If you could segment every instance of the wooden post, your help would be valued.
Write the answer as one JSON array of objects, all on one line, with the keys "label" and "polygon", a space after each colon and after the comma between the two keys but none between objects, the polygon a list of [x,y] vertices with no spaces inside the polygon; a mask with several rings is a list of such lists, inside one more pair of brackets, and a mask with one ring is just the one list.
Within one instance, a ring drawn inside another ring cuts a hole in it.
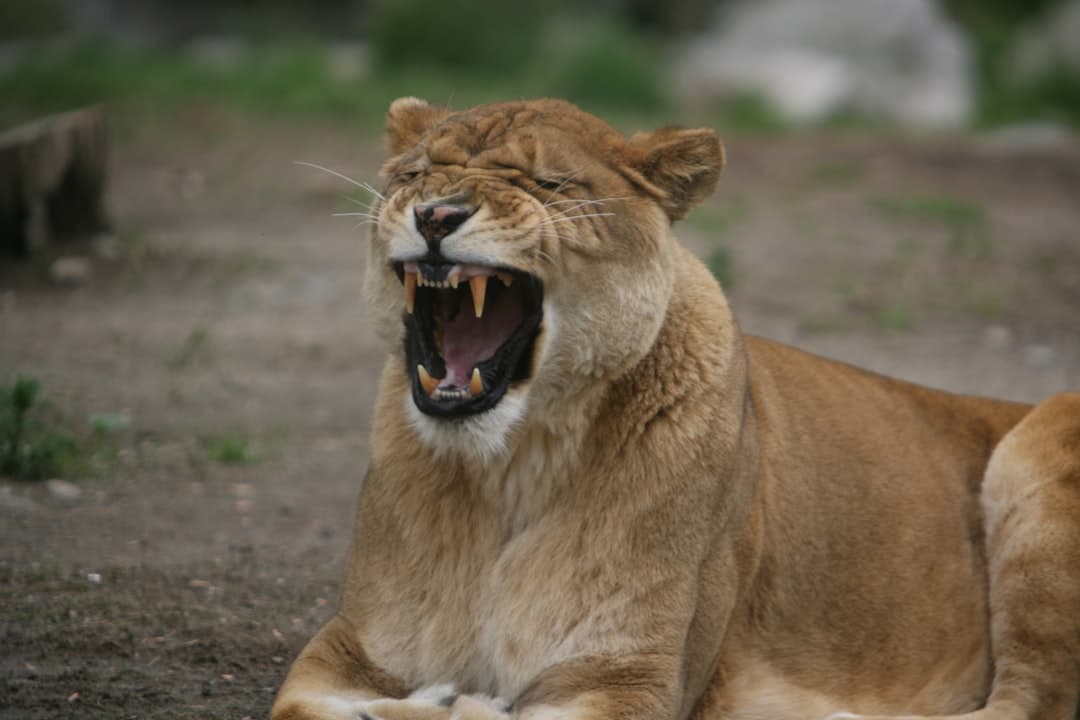
[{"label": "wooden post", "polygon": [[89,236],[107,230],[109,226],[104,201],[107,159],[105,120],[100,108],[89,108],[46,118],[0,133],[0,253],[22,258],[55,242]]}]

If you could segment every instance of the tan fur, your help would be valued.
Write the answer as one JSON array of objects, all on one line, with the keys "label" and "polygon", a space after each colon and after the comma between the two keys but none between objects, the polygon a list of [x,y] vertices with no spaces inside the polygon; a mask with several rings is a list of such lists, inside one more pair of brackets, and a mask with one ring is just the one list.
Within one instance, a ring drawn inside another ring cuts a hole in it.
[{"label": "tan fur", "polygon": [[[641,717],[716,720],[817,720],[838,712],[884,717],[965,713],[973,720],[1072,720],[1080,687],[1080,395],[1062,395],[1031,407],[923,389],[739,333],[720,288],[701,264],[674,239],[670,224],[712,191],[723,164],[723,150],[712,131],[668,129],[627,138],[565,102],[549,100],[501,104],[454,113],[411,98],[395,101],[387,118],[391,157],[366,273],[372,316],[388,351],[375,412],[371,465],[363,487],[338,615],[310,642],[294,665],[274,705],[273,718],[491,719],[511,714],[529,720]],[[403,292],[389,264],[424,252],[412,221],[414,202],[463,197],[480,209],[441,246],[453,260],[511,267],[534,274],[544,283],[544,319],[530,377],[485,414],[451,421],[424,416],[412,406],[402,352]],[[460,696],[445,708],[408,695],[436,683],[452,683]]]}]

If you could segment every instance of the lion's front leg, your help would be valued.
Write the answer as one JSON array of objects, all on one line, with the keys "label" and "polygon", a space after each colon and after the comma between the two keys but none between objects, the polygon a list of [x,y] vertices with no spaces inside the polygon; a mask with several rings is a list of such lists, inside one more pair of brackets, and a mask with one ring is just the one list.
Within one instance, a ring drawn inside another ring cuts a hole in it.
[{"label": "lion's front leg", "polygon": [[293,664],[271,710],[271,720],[452,720],[504,720],[509,717],[509,704],[502,700],[474,695],[460,695],[452,684],[437,684],[409,692],[405,685],[370,662],[363,650],[353,624],[342,615],[337,615],[326,624],[307,645]]},{"label": "lion's front leg", "polygon": [[353,624],[343,616],[337,615],[326,624],[307,645],[293,664],[271,710],[271,720],[362,720],[365,716],[385,720],[448,720],[456,695],[452,687],[445,685],[424,689],[410,694],[405,685],[371,663],[364,652]]},{"label": "lion's front leg", "polygon": [[513,710],[514,720],[589,720],[634,718],[644,720],[676,718],[679,714],[682,702],[678,656],[650,653],[630,656],[595,656],[578,658],[564,662],[545,671],[514,701]]}]

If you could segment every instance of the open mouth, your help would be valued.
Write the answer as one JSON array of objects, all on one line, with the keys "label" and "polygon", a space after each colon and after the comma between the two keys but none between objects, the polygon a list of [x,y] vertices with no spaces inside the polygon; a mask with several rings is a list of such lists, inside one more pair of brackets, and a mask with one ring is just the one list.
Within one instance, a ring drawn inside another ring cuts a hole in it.
[{"label": "open mouth", "polygon": [[486,411],[497,404],[512,383],[527,379],[530,375],[533,349],[542,317],[542,283],[530,274],[507,269],[477,265],[419,261],[394,264],[394,269],[404,286],[407,307],[405,349],[414,402],[423,413],[441,417],[460,417]]}]

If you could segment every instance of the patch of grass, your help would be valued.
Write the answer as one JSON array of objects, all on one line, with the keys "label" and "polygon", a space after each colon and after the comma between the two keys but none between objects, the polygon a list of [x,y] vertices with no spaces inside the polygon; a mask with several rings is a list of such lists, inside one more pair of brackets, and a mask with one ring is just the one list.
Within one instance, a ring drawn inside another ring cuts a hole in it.
[{"label": "patch of grass", "polygon": [[[569,26],[577,32],[548,32],[551,8],[535,2],[522,4],[475,0],[462,4],[435,3],[431,0],[382,1],[372,21],[374,63],[353,73],[341,73],[334,68],[332,48],[302,37],[243,42],[225,59],[207,59],[183,48],[126,45],[102,40],[85,39],[66,45],[30,46],[12,62],[0,67],[0,96],[9,110],[41,114],[86,104],[107,103],[114,110],[160,113],[191,105],[219,104],[260,114],[341,118],[373,131],[381,127],[390,101],[406,94],[458,108],[508,98],[563,95],[617,119],[618,112],[643,117],[665,106],[662,46],[612,20],[597,19]],[[417,42],[417,33],[433,32],[439,39],[426,45]],[[408,20],[420,11],[420,22]],[[505,32],[492,24],[507,24]]]},{"label": "patch of grass", "polygon": [[833,160],[820,163],[812,167],[807,174],[807,181],[815,185],[823,185],[833,187],[844,187],[852,185],[861,179],[864,174],[864,169],[860,166],[853,162],[844,160]]},{"label": "patch of grass", "polygon": [[749,203],[744,198],[734,197],[725,206],[707,205],[696,208],[685,221],[708,236],[714,245],[705,258],[706,265],[720,284],[728,291],[735,286],[735,271],[736,265],[733,250],[722,242],[723,238],[729,234],[735,226],[744,221],[750,213]]},{"label": "patch of grass", "polygon": [[953,225],[948,239],[947,252],[950,256],[955,257],[977,259],[988,259],[994,255],[995,249],[993,241],[985,225],[968,226],[964,225]]},{"label": "patch of grass", "polygon": [[664,61],[658,49],[634,34],[619,23],[604,19],[595,20],[581,24],[568,34],[572,39],[565,51],[555,54],[561,58],[551,79],[551,93],[588,107],[593,111],[628,110],[636,112],[660,110],[668,105],[663,76]]},{"label": "patch of grass", "polygon": [[978,124],[988,127],[1019,123],[1028,123],[1037,121],[1056,123],[1080,127],[1080,73],[1071,70],[1063,64],[1057,64],[1039,75],[1022,83],[999,80],[991,83],[983,98]]},{"label": "patch of grass", "polygon": [[203,443],[206,454],[209,459],[220,464],[237,466],[250,464],[256,461],[257,457],[248,439],[240,435],[231,433],[225,433],[219,435],[204,437]]},{"label": "patch of grass", "polygon": [[374,125],[380,119],[397,88],[368,79],[342,80],[333,75],[325,48],[301,41],[245,46],[234,61],[216,64],[204,62],[181,51],[86,41],[67,48],[44,47],[32,48],[0,74],[0,95],[8,104],[46,113],[85,104],[104,103],[163,111],[193,103],[219,102],[246,110],[301,115],[345,117]]},{"label": "patch of grass", "polygon": [[790,131],[790,124],[783,117],[767,100],[755,93],[742,93],[734,95],[718,105],[715,123],[729,133],[755,134],[777,134]]},{"label": "patch of grass", "polygon": [[871,199],[872,206],[881,214],[888,217],[909,220],[927,220],[966,225],[984,224],[988,221],[985,209],[975,203],[947,196],[925,195],[904,195],[902,196],[882,196]]},{"label": "patch of grass", "polygon": [[876,324],[880,327],[887,330],[905,331],[915,328],[915,320],[913,312],[909,308],[896,304],[889,304],[873,309],[872,316]]},{"label": "patch of grass", "polygon": [[76,439],[60,427],[55,412],[42,398],[40,383],[35,379],[18,375],[12,384],[0,386],[0,473],[22,480],[41,480],[65,475],[79,463],[82,453]]},{"label": "patch of grass", "polygon": [[977,76],[979,105],[977,125],[990,126],[1021,122],[1044,121],[1065,123],[1080,128],[1080,75],[1061,64],[1050,68],[1040,76],[1018,83],[1014,77],[1015,69],[1012,65],[1013,53],[1019,29],[1043,17],[1062,0],[1028,0],[1024,2],[987,2],[983,0],[945,0],[945,8],[965,29],[973,41],[977,58]]},{"label": "patch of grass", "polygon": [[127,252],[136,254],[145,252],[150,245],[150,240],[148,234],[142,231],[136,230],[125,229],[118,233],[117,240],[120,246]]},{"label": "patch of grass", "polygon": [[686,222],[714,239],[724,237],[737,225],[745,220],[750,214],[751,209],[748,201],[742,197],[734,196],[729,199],[727,203],[721,206],[712,204],[703,205],[693,210],[687,218]]},{"label": "patch of grass", "polygon": [[832,288],[845,303],[852,303],[856,299],[865,295],[867,291],[865,279],[853,273],[845,272],[836,277],[832,284]]},{"label": "patch of grass", "polygon": [[404,67],[444,67],[457,71],[491,73],[494,67],[502,74],[520,72],[533,62],[538,53],[544,29],[545,5],[535,0],[523,0],[511,3],[503,0],[463,0],[453,3],[436,0],[377,0],[373,5],[369,20],[369,36],[376,62],[384,69],[390,71]]},{"label": "patch of grass", "polygon": [[709,254],[706,260],[707,267],[716,279],[725,290],[731,290],[735,284],[735,261],[733,252],[729,247],[722,245],[717,245]]},{"label": "patch of grass", "polygon": [[995,250],[990,233],[990,218],[985,208],[973,202],[946,196],[928,195],[904,195],[900,196],[882,196],[869,199],[871,207],[883,217],[902,222],[929,222],[944,224],[949,232],[946,250],[950,256],[980,259],[992,256]]},{"label": "patch of grass", "polygon": [[850,329],[854,326],[851,317],[839,312],[819,312],[810,314],[800,318],[799,325],[800,331],[807,334],[814,334],[845,331]]},{"label": "patch of grass", "polygon": [[1007,295],[1002,290],[981,290],[972,291],[966,299],[966,306],[971,314],[983,321],[1000,321],[1006,317],[1009,307],[1009,301]]},{"label": "patch of grass", "polygon": [[196,326],[191,331],[182,344],[170,354],[167,360],[167,364],[170,369],[177,370],[187,367],[197,358],[206,355],[210,350],[212,339],[210,332],[206,327]]}]

